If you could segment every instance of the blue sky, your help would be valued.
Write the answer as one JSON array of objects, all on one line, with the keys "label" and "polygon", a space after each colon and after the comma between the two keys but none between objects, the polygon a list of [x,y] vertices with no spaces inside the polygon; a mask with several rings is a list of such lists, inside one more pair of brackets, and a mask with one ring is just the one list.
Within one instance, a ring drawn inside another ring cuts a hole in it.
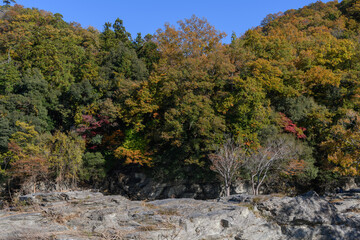
[{"label": "blue sky", "polygon": [[217,29],[227,33],[228,37],[223,42],[229,42],[233,30],[239,37],[247,30],[260,24],[261,20],[265,18],[267,14],[274,13],[291,9],[297,9],[316,1],[312,0],[270,0],[215,0],[184,0],[180,1],[162,0],[55,0],[17,0],[17,3],[29,7],[33,7],[46,10],[55,13],[60,13],[64,16],[64,20],[68,22],[78,22],[84,27],[92,26],[102,31],[105,22],[109,22],[113,23],[117,17],[123,20],[127,31],[131,33],[134,38],[139,31],[143,36],[148,33],[153,34],[158,28],[162,28],[166,22],[175,25],[178,20],[189,18],[194,14],[199,17],[204,17]]}]

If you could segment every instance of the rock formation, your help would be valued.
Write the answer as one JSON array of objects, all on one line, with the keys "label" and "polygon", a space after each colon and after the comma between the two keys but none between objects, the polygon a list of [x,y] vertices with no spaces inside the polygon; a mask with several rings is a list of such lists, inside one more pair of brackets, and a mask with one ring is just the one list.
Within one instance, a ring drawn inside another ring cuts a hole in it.
[{"label": "rock formation", "polygon": [[295,197],[289,197],[270,195],[254,196],[242,194],[219,199],[206,201],[183,198],[179,199],[169,199],[150,201],[131,201],[121,196],[105,196],[99,192],[83,191],[67,192],[39,193],[21,196],[17,205],[0,210],[0,239],[72,239],[77,240],[90,239],[217,239],[253,240],[264,239],[360,239],[360,193],[356,191],[350,191],[332,196],[320,197],[314,192],[310,192],[304,195]]}]

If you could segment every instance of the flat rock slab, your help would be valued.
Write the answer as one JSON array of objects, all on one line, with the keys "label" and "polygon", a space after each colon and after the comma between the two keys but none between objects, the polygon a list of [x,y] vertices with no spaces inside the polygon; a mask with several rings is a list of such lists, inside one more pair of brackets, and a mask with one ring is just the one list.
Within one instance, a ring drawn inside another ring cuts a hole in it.
[{"label": "flat rock slab", "polygon": [[75,240],[94,239],[201,239],[271,240],[288,239],[360,239],[360,219],[357,210],[359,203],[359,199],[347,198],[347,202],[340,206],[339,195],[329,199],[320,197],[313,193],[292,198],[287,197],[237,195],[215,201],[205,201],[190,199],[168,199],[152,201],[131,201],[121,196],[105,196],[101,193],[88,191],[73,192],[39,193],[20,197],[27,205],[13,209],[7,209],[0,211],[0,239],[71,239]]}]

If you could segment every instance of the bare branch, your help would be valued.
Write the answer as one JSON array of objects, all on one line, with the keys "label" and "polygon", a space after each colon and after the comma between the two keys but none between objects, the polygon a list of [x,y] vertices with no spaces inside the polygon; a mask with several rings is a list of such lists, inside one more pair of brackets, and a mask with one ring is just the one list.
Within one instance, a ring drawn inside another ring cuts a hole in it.
[{"label": "bare branch", "polygon": [[231,137],[227,137],[225,141],[221,147],[218,147],[215,153],[210,155],[209,157],[212,164],[211,169],[219,174],[223,179],[226,191],[226,196],[230,195],[230,191],[231,183],[235,175],[243,164],[245,157],[245,152],[239,144],[234,142],[234,141]]},{"label": "bare branch", "polygon": [[292,146],[290,142],[287,142],[285,138],[280,138],[268,142],[265,146],[260,148],[256,151],[251,154],[248,158],[244,158],[246,161],[243,166],[247,170],[250,172],[253,192],[253,194],[257,195],[261,186],[266,178],[270,170],[275,168],[296,155],[296,151],[294,151],[294,146]]}]

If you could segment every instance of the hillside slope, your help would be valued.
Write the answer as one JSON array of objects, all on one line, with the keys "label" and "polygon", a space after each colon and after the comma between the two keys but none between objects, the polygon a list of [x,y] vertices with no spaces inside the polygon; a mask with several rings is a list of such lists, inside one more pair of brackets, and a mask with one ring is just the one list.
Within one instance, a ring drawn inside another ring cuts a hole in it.
[{"label": "hillside slope", "polygon": [[[359,176],[359,120],[359,73],[360,67],[359,44],[360,17],[357,0],[324,3],[318,2],[297,10],[268,15],[259,27],[251,29],[239,37],[233,36],[231,44],[222,44],[223,33],[217,30],[206,21],[195,16],[179,22],[178,27],[166,25],[154,35],[138,36],[134,39],[126,30],[122,20],[118,19],[113,23],[106,23],[102,32],[92,28],[84,29],[78,24],[64,22],[60,14],[54,14],[41,10],[24,8],[18,5],[2,7],[3,15],[0,20],[0,122],[1,180],[8,182],[11,189],[36,189],[38,182],[50,182],[70,186],[80,182],[92,186],[100,186],[105,178],[124,173],[144,172],[161,182],[188,179],[194,182],[215,181],[209,157],[229,135],[238,140],[243,151],[255,153],[282,138],[290,143],[293,154],[270,168],[266,181],[267,189],[292,193],[313,189],[326,189],[341,184],[341,176]],[[250,179],[253,170],[244,163],[236,175],[242,179]]]}]

